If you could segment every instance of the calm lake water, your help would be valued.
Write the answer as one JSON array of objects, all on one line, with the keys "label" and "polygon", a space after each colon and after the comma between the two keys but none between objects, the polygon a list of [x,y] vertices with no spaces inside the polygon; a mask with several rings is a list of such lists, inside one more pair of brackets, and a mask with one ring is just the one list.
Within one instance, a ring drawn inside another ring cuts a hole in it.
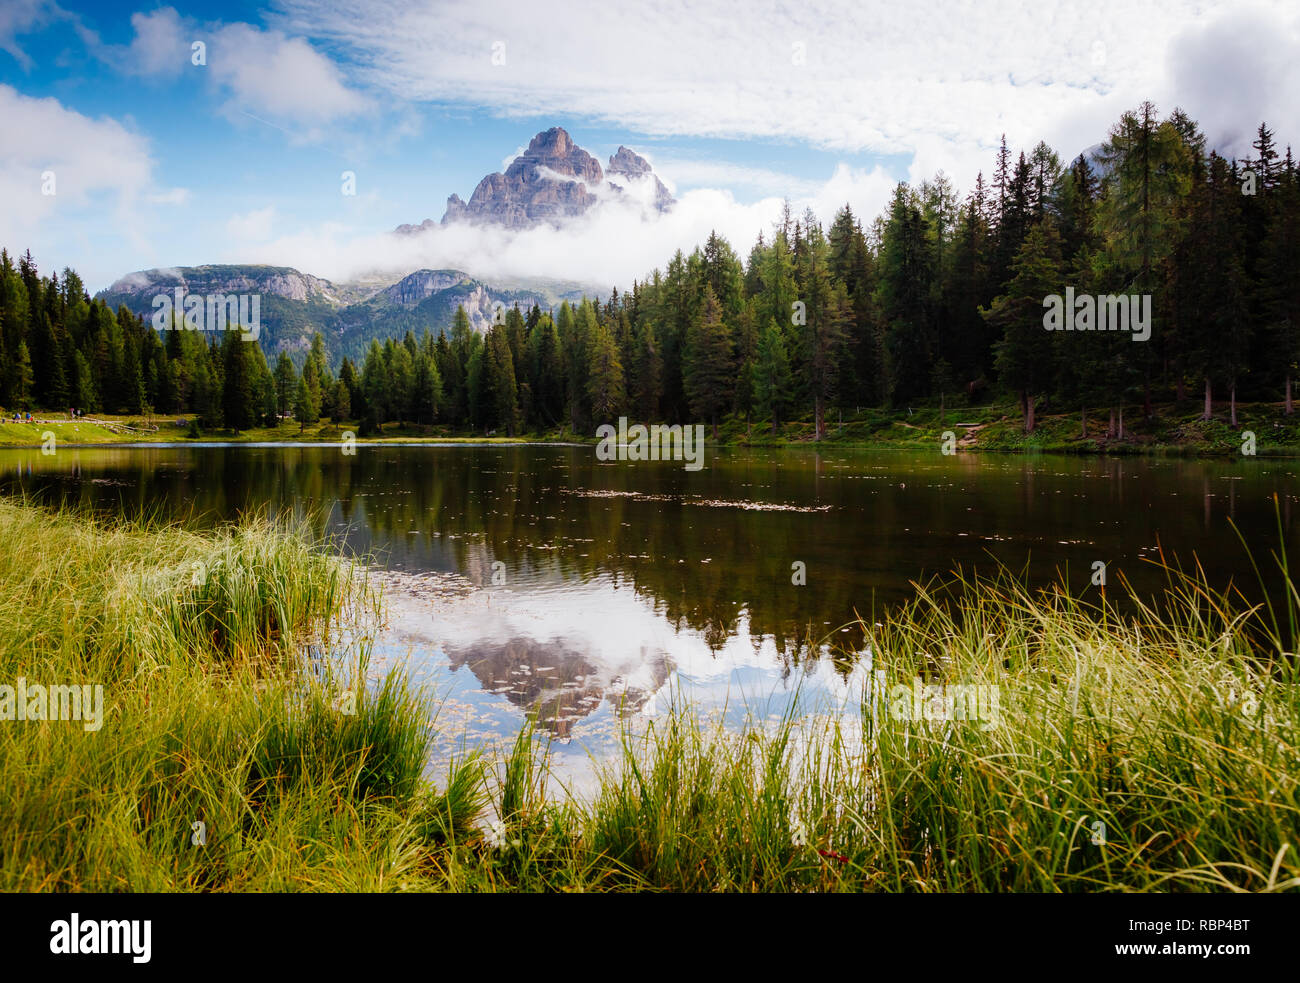
[{"label": "calm lake water", "polygon": [[[1113,593],[1122,573],[1141,591],[1158,591],[1164,576],[1147,561],[1162,547],[1190,565],[1194,553],[1218,587],[1233,582],[1258,595],[1257,581],[1230,518],[1268,573],[1278,540],[1275,494],[1293,559],[1300,508],[1300,461],[1211,461],[940,454],[936,451],[708,450],[703,470],[687,471],[680,462],[599,462],[592,446],[358,446],[350,457],[337,446],[154,446],[0,451],[0,487],[135,513],[144,509],[220,522],[252,508],[300,514],[317,509],[317,531],[335,534],[384,569],[391,617],[376,646],[381,660],[402,663],[444,698],[439,730],[471,744],[513,734],[531,712],[562,754],[606,745],[630,714],[650,719],[670,700],[689,699],[735,720],[783,713],[798,690],[801,706],[828,700],[841,708],[859,699],[865,672],[824,646],[852,655],[862,643],[851,621],[912,596],[911,584],[955,569],[991,571],[1001,560],[1041,585],[1064,577],[1074,590],[1089,590],[1093,562],[1104,561]],[[804,564],[806,585],[792,584],[795,563]]]}]

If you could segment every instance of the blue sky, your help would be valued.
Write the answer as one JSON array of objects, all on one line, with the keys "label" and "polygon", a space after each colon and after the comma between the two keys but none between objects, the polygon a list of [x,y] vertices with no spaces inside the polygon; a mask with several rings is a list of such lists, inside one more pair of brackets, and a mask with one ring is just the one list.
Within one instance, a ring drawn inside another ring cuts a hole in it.
[{"label": "blue sky", "polygon": [[[44,268],[73,265],[95,290],[134,269],[216,262],[271,262],[338,279],[407,272],[422,265],[453,265],[489,279],[543,276],[624,285],[719,227],[743,254],[786,197],[827,219],[846,200],[868,220],[880,210],[896,180],[918,181],[943,168],[964,196],[980,167],[987,171],[1002,131],[1017,150],[1046,138],[1065,159],[1101,139],[1120,112],[1149,97],[1164,111],[1183,104],[1221,146],[1240,150],[1260,118],[1269,119],[1287,142],[1300,88],[1300,16],[1294,5],[1100,0],[1083,11],[1035,3],[804,3],[797,7],[670,0],[618,6],[505,0],[376,0],[156,5],[7,0],[0,12],[0,175],[0,242],[12,251],[30,247]],[[646,155],[680,200],[672,218],[659,222],[609,217],[563,234],[545,230],[508,240],[459,231],[396,244],[386,230],[442,215],[449,193],[467,199],[482,175],[502,168],[534,133],[558,124],[604,163],[621,143]],[[355,172],[357,195],[341,194],[342,172]],[[204,64],[192,64],[193,42],[205,44]],[[47,171],[55,176],[55,194],[41,194]]]}]

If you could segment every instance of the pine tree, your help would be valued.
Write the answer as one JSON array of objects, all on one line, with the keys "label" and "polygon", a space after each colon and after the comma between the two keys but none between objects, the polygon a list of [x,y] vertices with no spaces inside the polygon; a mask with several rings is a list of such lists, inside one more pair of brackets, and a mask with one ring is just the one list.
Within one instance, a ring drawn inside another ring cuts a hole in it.
[{"label": "pine tree", "polygon": [[86,412],[95,412],[98,408],[98,398],[96,394],[89,364],[82,352],[75,352],[74,361],[76,366],[75,403],[76,407]]},{"label": "pine tree", "polygon": [[722,307],[711,286],[706,284],[703,303],[698,319],[688,331],[683,369],[683,380],[692,415],[711,421],[715,441],[718,433],[718,419],[731,405],[734,393],[735,371],[730,332],[723,318]]},{"label": "pine tree", "polygon": [[317,422],[316,410],[312,402],[311,393],[305,378],[299,377],[294,403],[294,419],[300,423],[300,433],[304,431],[307,424]]},{"label": "pine tree", "polygon": [[351,417],[350,393],[346,383],[341,379],[334,381],[333,390],[333,397],[331,407],[331,422],[338,424]]},{"label": "pine tree", "polygon": [[431,346],[430,352],[425,356],[426,367],[422,382],[423,387],[422,392],[423,407],[429,416],[429,422],[433,423],[439,420],[444,410],[445,402],[445,392],[439,369],[438,360]]},{"label": "pine tree", "polygon": [[772,436],[777,436],[780,419],[789,402],[792,386],[790,365],[783,343],[782,333],[774,320],[770,320],[760,335],[756,359],[752,371],[755,412],[762,418],[770,419]]},{"label": "pine tree", "polygon": [[19,407],[26,410],[31,408],[34,383],[34,374],[28,347],[25,341],[19,341],[14,367],[14,391]]},{"label": "pine tree", "polygon": [[509,326],[494,326],[488,333],[485,348],[485,367],[491,381],[491,404],[488,408],[491,421],[499,428],[504,428],[508,436],[515,437],[519,424],[519,409],[517,401],[517,390],[512,353],[509,340]]},{"label": "pine tree", "polygon": [[361,386],[366,406],[366,419],[376,426],[381,425],[389,418],[391,387],[388,370],[379,343],[376,339],[372,340],[362,367]]},{"label": "pine tree", "polygon": [[884,342],[890,398],[895,405],[904,405],[927,394],[933,349],[930,305],[933,281],[932,257],[927,239],[925,222],[910,190],[901,183],[895,192],[882,244],[876,293],[876,301],[885,325]]},{"label": "pine tree", "polygon": [[1285,414],[1289,416],[1294,412],[1293,387],[1296,375],[1300,370],[1300,175],[1290,166],[1284,173],[1277,195],[1277,203],[1269,230],[1263,265],[1263,292],[1265,299],[1266,325],[1270,348],[1282,382]]},{"label": "pine tree", "polygon": [[225,333],[222,349],[224,371],[223,388],[223,407],[226,426],[237,432],[251,427],[254,423],[253,396],[249,365],[246,350],[247,346],[238,330],[230,330]]},{"label": "pine tree", "polygon": [[[1034,226],[1027,237],[1012,266],[1012,279],[1003,295],[999,296],[984,314],[985,318],[1003,330],[1003,337],[996,347],[996,365],[1001,382],[1019,394],[1026,433],[1031,435],[1035,429],[1035,411],[1037,399],[1052,384],[1053,340],[1063,336],[1044,329],[1044,298],[1062,293],[1062,279],[1059,235],[1049,222]],[[1065,311],[1064,317],[1072,320],[1074,311]]]},{"label": "pine tree", "polygon": [[621,409],[625,400],[625,386],[623,370],[617,346],[612,335],[607,328],[597,325],[589,344],[589,362],[585,373],[587,390],[593,421],[610,421]]},{"label": "pine tree", "polygon": [[1213,384],[1228,384],[1232,401],[1230,418],[1235,426],[1235,388],[1249,350],[1247,306],[1247,279],[1242,259],[1242,227],[1239,186],[1226,161],[1212,151],[1205,181],[1193,193],[1188,235],[1177,259],[1179,265],[1178,284],[1194,316],[1190,321],[1187,349],[1188,367],[1202,377],[1205,390],[1204,420],[1211,419]]},{"label": "pine tree", "polygon": [[410,347],[406,343],[396,344],[389,338],[384,348],[384,359],[387,364],[387,405],[389,415],[401,422],[414,418],[415,368],[410,350],[414,343],[413,337]]},{"label": "pine tree", "polygon": [[298,375],[287,353],[281,352],[277,360],[276,367],[274,374],[277,413],[281,415],[289,415],[293,410],[292,401],[296,394],[296,383]]},{"label": "pine tree", "polygon": [[1182,131],[1170,122],[1161,122],[1152,103],[1144,102],[1137,110],[1125,113],[1100,150],[1098,157],[1109,169],[1104,179],[1105,192],[1096,214],[1107,254],[1102,265],[1111,272],[1107,293],[1133,293],[1152,296],[1153,338],[1127,356],[1142,374],[1145,414],[1151,415],[1151,379],[1169,349],[1178,345],[1168,335],[1165,314],[1171,307],[1163,293],[1168,279],[1164,271],[1182,232],[1183,203],[1192,186],[1193,161]]},{"label": "pine tree", "polygon": [[533,398],[535,423],[543,427],[552,427],[558,424],[564,416],[565,392],[564,360],[560,348],[560,341],[555,324],[549,314],[541,315],[530,334],[528,343],[529,383]]}]

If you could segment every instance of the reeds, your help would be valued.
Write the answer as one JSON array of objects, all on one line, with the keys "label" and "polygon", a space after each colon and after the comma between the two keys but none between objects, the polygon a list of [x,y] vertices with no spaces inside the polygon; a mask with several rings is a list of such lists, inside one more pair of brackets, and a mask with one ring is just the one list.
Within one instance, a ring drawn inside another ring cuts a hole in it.
[{"label": "reeds", "polygon": [[[0,531],[11,548],[0,556],[0,681],[103,684],[106,723],[93,733],[70,721],[0,721],[0,889],[101,890],[1272,891],[1300,889],[1300,699],[1294,649],[1298,597],[1282,550],[1260,574],[1285,611],[1210,591],[1202,574],[1168,567],[1168,591],[1158,602],[1127,595],[1124,608],[1031,588],[1009,574],[920,585],[911,604],[864,622],[870,684],[861,713],[788,715],[776,723],[729,731],[681,705],[623,741],[622,753],[603,763],[591,796],[556,795],[545,752],[526,723],[513,747],[497,762],[471,750],[452,765],[439,788],[425,781],[430,707],[398,674],[368,679],[363,632],[356,661],[313,666],[301,649],[310,640],[335,653],[341,628],[356,632],[376,605],[360,568],[298,530],[258,521],[202,533],[154,523],[107,522],[0,502]],[[957,685],[985,695],[961,713],[936,695],[916,701],[917,688]]]}]

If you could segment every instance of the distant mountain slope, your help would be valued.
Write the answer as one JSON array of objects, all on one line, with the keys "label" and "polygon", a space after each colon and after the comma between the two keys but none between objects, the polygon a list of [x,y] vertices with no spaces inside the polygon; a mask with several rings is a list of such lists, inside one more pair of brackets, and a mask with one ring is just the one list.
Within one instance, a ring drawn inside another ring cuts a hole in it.
[{"label": "distant mountain slope", "polygon": [[126,275],[97,295],[113,308],[123,304],[149,321],[155,312],[154,298],[162,293],[172,297],[177,286],[189,294],[260,294],[261,344],[270,361],[286,351],[300,363],[316,330],[322,334],[331,363],[336,367],[344,356],[358,360],[374,338],[402,337],[406,331],[439,333],[450,329],[457,306],[463,304],[474,328],[482,333],[490,326],[496,303],[526,311],[535,303],[547,310],[565,299],[578,300],[584,291],[574,284],[551,284],[539,289],[524,284],[512,289],[493,288],[458,270],[418,270],[390,284],[338,284],[291,268],[256,265],[209,265],[139,271]]}]

